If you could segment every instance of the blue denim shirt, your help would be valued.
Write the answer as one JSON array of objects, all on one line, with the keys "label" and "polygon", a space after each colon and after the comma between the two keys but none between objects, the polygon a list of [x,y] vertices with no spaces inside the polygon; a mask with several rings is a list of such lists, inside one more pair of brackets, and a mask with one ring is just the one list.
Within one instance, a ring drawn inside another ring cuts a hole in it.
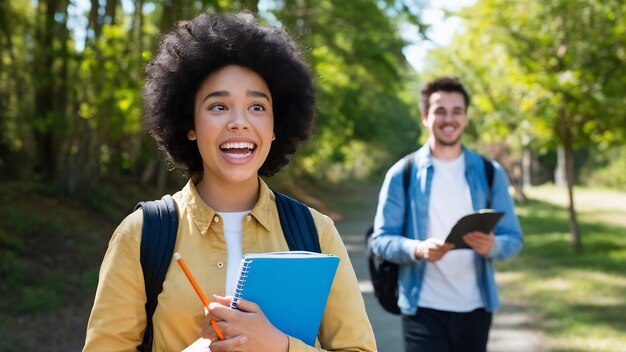
[{"label": "blue denim shirt", "polygon": [[[407,195],[403,187],[403,167],[405,159],[399,161],[389,169],[381,188],[372,237],[372,250],[389,261],[400,264],[399,275],[399,292],[398,305],[403,314],[415,314],[425,269],[425,262],[416,258],[415,253],[418,240],[425,240],[427,235],[429,201],[434,170],[429,146],[425,145],[412,155],[415,161],[410,174],[410,182]],[[523,237],[518,219],[515,214],[513,201],[508,192],[509,181],[504,171],[497,162],[493,162],[495,170],[491,195],[491,208],[506,213],[494,229],[495,243],[488,255],[484,257],[475,252],[475,257],[478,282],[486,310],[491,311],[499,307],[499,302],[492,260],[505,260],[517,254],[523,248]],[[471,194],[473,210],[486,208],[489,192],[485,168],[481,156],[463,146],[465,162],[465,175]]]}]

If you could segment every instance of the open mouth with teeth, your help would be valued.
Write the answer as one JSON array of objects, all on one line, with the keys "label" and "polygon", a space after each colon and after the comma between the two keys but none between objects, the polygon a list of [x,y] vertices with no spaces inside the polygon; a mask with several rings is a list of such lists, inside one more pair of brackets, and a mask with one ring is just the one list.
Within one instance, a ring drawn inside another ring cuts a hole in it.
[{"label": "open mouth with teeth", "polygon": [[256,148],[255,144],[247,142],[231,142],[220,145],[220,149],[224,155],[231,158],[242,159],[249,157],[252,155]]},{"label": "open mouth with teeth", "polygon": [[457,130],[457,126],[455,125],[447,124],[441,126],[440,129],[444,134],[452,134]]}]

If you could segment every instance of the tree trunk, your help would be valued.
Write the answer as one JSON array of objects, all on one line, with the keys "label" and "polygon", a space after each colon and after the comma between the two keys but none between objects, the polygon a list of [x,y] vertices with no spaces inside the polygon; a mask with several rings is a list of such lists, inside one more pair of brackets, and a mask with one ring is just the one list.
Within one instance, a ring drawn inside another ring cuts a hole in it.
[{"label": "tree trunk", "polygon": [[152,155],[148,161],[142,173],[141,177],[141,181],[140,181],[142,186],[148,186],[153,179],[156,173],[157,165],[158,167],[158,162],[161,157],[160,153],[156,153],[159,155]]},{"label": "tree trunk", "polygon": [[134,51],[135,56],[139,62],[142,62],[143,60],[142,56],[144,48],[143,37],[143,25],[144,19],[142,10],[143,6],[143,0],[137,0],[133,3],[135,7],[133,17],[131,24],[131,28],[130,33],[133,39],[132,42],[128,40],[127,45],[131,45],[133,47],[129,51]]},{"label": "tree trunk", "polygon": [[162,15],[159,27],[161,33],[166,33],[170,31],[178,21],[183,20],[182,15],[183,6],[182,1],[184,0],[168,0],[163,2],[163,8]]},{"label": "tree trunk", "polygon": [[115,15],[118,3],[118,0],[108,0],[106,1],[105,10],[104,23],[110,25],[112,25],[116,23],[115,21],[116,17]]},{"label": "tree trunk", "polygon": [[54,179],[56,171],[56,161],[57,157],[54,133],[54,125],[58,117],[55,113],[53,105],[54,89],[54,75],[52,71],[54,60],[53,44],[54,28],[55,24],[54,15],[58,4],[56,0],[43,1],[38,2],[35,41],[35,59],[33,63],[33,77],[36,77],[34,90],[35,94],[34,99],[35,104],[33,120],[32,124],[36,155],[35,171],[40,174],[46,180],[50,181]]},{"label": "tree trunk", "polygon": [[522,181],[523,187],[528,187],[532,186],[532,172],[531,168],[532,162],[532,153],[530,148],[526,144],[523,148],[522,165]]},{"label": "tree trunk", "polygon": [[[89,14],[88,26],[88,30],[93,30],[92,40],[99,38],[102,28],[102,19],[99,14],[100,4],[100,0],[91,0],[91,6]],[[86,40],[87,42],[87,37]]]},{"label": "tree trunk", "polygon": [[[70,54],[68,51],[68,43],[70,34],[67,28],[67,24],[69,0],[61,0],[60,8],[62,8],[64,13],[63,21],[59,22],[56,29],[56,36],[60,42],[60,49],[56,59],[61,61],[59,72],[55,74],[57,77],[57,83],[55,87],[55,105],[54,110],[58,112],[59,121],[55,130],[61,144],[67,144],[69,119],[67,115],[69,111],[69,99],[68,93],[70,89],[69,84],[69,76]],[[66,183],[67,170],[62,160],[63,156],[58,156],[56,162],[57,163],[55,177],[57,183],[69,193],[72,189],[70,185]],[[62,147],[57,146],[56,152],[58,153]]]},{"label": "tree trunk", "polygon": [[514,197],[516,202],[521,203],[525,203],[527,199],[524,193],[524,188],[523,165],[523,159],[522,162],[518,162],[512,163],[511,167],[515,176],[511,180],[511,184],[514,189]]},{"label": "tree trunk", "polygon": [[564,146],[559,146],[557,149],[557,164],[555,168],[554,175],[554,182],[555,186],[560,187],[565,187],[567,184],[566,166]]},{"label": "tree trunk", "polygon": [[569,222],[570,232],[572,237],[571,240],[572,246],[576,252],[580,252],[582,248],[581,236],[577,219],[577,215],[575,210],[573,189],[574,185],[573,179],[574,177],[574,173],[573,171],[574,167],[573,150],[570,145],[570,147],[566,149],[566,154],[567,184],[569,204],[568,208],[569,214]]},{"label": "tree trunk", "polygon": [[[571,237],[571,245],[576,252],[580,252],[582,248],[581,236],[579,226],[577,220],[577,215],[575,210],[574,195],[574,173],[573,138],[570,125],[569,123],[562,123],[563,149],[565,168],[565,173],[567,184],[568,202],[569,225]],[[567,119],[565,115],[565,108],[561,106],[559,113],[561,122],[563,122]]]}]

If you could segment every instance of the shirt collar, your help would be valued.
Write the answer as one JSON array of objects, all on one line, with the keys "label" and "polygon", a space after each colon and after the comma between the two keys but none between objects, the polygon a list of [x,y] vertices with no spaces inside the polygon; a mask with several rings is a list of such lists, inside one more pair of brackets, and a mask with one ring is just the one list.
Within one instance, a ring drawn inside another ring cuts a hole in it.
[{"label": "shirt collar", "polygon": [[[212,224],[217,212],[206,204],[200,196],[195,186],[194,181],[190,179],[182,190],[184,202],[192,219],[200,233],[204,236]],[[257,202],[250,213],[259,223],[269,231],[269,227],[272,211],[272,207],[275,207],[275,198],[273,193],[264,181],[259,178],[260,189],[259,198]]]},{"label": "shirt collar", "polygon": [[[427,168],[431,166],[433,157],[431,151],[430,146],[427,141],[417,152],[418,156],[417,155],[418,167],[421,168]],[[468,151],[467,147],[463,144],[461,144],[462,152],[467,166],[472,164],[471,160],[468,161]]]}]

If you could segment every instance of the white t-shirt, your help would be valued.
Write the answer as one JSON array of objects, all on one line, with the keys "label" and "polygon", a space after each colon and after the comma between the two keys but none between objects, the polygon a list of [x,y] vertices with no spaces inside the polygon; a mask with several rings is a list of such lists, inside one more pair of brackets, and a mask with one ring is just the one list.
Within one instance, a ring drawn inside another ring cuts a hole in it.
[{"label": "white t-shirt", "polygon": [[223,221],[225,239],[227,246],[227,271],[225,295],[233,295],[240,266],[241,260],[243,255],[242,250],[242,223],[243,217],[250,211],[246,211],[242,212],[218,212]]},{"label": "white t-shirt", "polygon": [[[446,253],[442,259],[434,263],[426,262],[425,272],[419,299],[418,306],[447,311],[458,312],[468,312],[484,306],[477,280],[474,253],[473,249],[456,249]],[[427,234],[427,238],[438,238],[444,240],[457,220],[463,216],[473,212],[471,194],[465,176],[465,164],[464,155],[462,154],[454,160],[440,160],[433,158],[434,173],[431,188]]]}]

